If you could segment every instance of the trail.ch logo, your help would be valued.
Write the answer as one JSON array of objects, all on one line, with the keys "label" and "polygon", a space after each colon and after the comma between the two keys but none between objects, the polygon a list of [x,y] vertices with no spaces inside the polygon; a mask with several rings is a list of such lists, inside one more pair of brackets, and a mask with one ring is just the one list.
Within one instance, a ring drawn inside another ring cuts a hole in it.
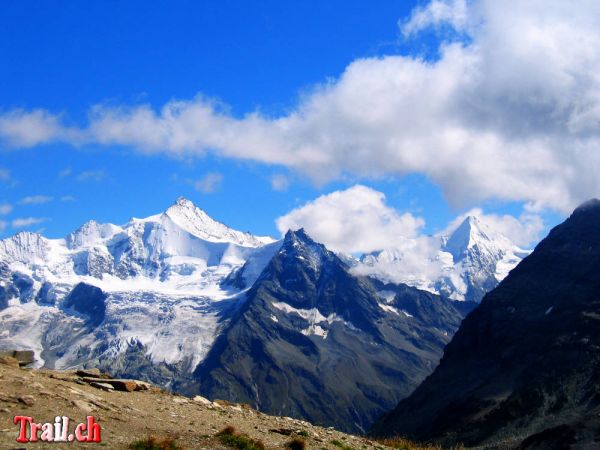
[{"label": "trail.ch logo", "polygon": [[18,438],[15,440],[20,443],[36,442],[40,441],[47,442],[65,442],[67,443],[75,441],[80,442],[97,443],[101,443],[101,426],[95,420],[94,416],[87,416],[86,422],[77,424],[74,429],[74,433],[69,433],[69,425],[70,419],[66,416],[56,416],[54,422],[42,423],[36,423],[32,417],[18,415],[13,418],[14,424],[19,426]]}]

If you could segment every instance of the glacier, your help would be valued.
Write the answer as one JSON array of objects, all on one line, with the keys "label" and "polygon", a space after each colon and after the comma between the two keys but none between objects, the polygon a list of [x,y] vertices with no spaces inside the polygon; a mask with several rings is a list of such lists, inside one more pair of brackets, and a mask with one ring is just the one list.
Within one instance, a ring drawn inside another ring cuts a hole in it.
[{"label": "glacier", "polygon": [[[185,371],[191,372],[206,355],[226,317],[243,301],[243,289],[224,282],[231,273],[245,266],[244,281],[250,287],[281,244],[273,238],[237,231],[213,219],[187,199],[181,198],[163,213],[141,219],[134,218],[122,226],[89,221],[63,239],[48,239],[36,233],[22,232],[0,242],[0,346],[6,348],[29,348],[36,352],[36,365],[62,369],[80,365],[90,361],[112,361],[134,346],[142,346],[152,363],[182,364]],[[105,317],[96,327],[89,316],[68,306],[65,300],[78,285],[93,286],[105,293]]]}]

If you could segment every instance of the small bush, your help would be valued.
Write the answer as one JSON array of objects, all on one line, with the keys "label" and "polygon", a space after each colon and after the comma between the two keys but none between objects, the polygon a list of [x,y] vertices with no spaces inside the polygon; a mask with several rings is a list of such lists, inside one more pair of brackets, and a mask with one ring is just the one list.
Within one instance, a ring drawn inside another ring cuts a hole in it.
[{"label": "small bush", "polygon": [[243,450],[265,450],[265,446],[261,441],[253,439],[245,435],[237,433],[233,426],[227,426],[216,434],[221,443],[232,448]]},{"label": "small bush", "polygon": [[300,438],[295,438],[285,444],[285,448],[291,450],[305,450],[306,446],[304,439]]},{"label": "small bush", "polygon": [[134,442],[129,445],[129,449],[134,450],[182,450],[182,448],[176,443],[174,439],[170,438],[158,438],[153,436],[149,436],[148,438],[140,440]]},{"label": "small bush", "polygon": [[[404,450],[442,450],[442,447],[438,445],[418,443],[404,438],[397,437],[395,438],[391,438],[379,440],[380,443],[395,449]],[[447,450],[463,450],[464,446],[459,445]]]},{"label": "small bush", "polygon": [[332,440],[330,443],[335,446],[338,447],[343,450],[354,450],[353,448],[337,440]]}]

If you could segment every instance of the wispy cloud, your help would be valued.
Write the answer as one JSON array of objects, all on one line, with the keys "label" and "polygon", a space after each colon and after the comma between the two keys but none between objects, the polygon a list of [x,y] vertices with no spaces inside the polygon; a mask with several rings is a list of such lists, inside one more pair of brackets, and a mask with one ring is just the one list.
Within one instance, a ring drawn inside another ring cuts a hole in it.
[{"label": "wispy cloud", "polygon": [[76,178],[79,181],[101,181],[106,178],[107,174],[104,170],[87,170],[89,171],[84,171],[78,174]]},{"label": "wispy cloud", "polygon": [[25,228],[42,223],[48,221],[48,219],[46,218],[32,217],[28,217],[24,218],[18,218],[11,221],[11,226],[16,229],[21,228]]},{"label": "wispy cloud", "polygon": [[6,228],[8,224],[6,221],[0,220],[0,232],[4,231]]},{"label": "wispy cloud", "polygon": [[36,109],[31,111],[27,111],[22,109],[15,109],[0,116],[0,137],[7,145],[22,148],[32,147],[37,145],[59,140],[68,141],[75,143],[80,141],[86,133],[81,130],[65,126],[61,121],[60,115],[54,115],[43,109]]},{"label": "wispy cloud", "polygon": [[13,209],[12,205],[7,203],[2,203],[4,204],[0,204],[0,215],[6,215],[10,213]]},{"label": "wispy cloud", "polygon": [[59,172],[58,175],[59,178],[64,178],[69,176],[72,174],[72,170],[70,167],[66,167]]},{"label": "wispy cloud", "polygon": [[290,182],[289,178],[286,176],[282,174],[276,174],[271,177],[271,186],[274,191],[278,191],[281,192],[285,191],[289,188]]},{"label": "wispy cloud", "polygon": [[60,198],[61,202],[72,202],[76,200],[77,199],[73,196],[69,195],[65,195]]},{"label": "wispy cloud", "polygon": [[0,168],[0,181],[3,182],[7,182],[11,180],[11,174],[9,170],[5,168]]},{"label": "wispy cloud", "polygon": [[223,179],[223,175],[217,172],[209,172],[202,178],[194,182],[195,189],[202,192],[206,194],[215,192],[222,185]]},{"label": "wispy cloud", "polygon": [[26,205],[34,205],[47,203],[52,201],[54,197],[42,195],[35,195],[33,196],[29,196],[25,197],[19,201],[19,204]]}]

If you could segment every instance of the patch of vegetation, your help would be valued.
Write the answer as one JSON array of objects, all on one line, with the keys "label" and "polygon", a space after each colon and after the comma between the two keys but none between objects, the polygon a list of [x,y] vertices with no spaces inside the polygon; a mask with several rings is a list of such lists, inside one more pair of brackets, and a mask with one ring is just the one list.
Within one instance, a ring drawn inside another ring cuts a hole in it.
[{"label": "patch of vegetation", "polygon": [[129,445],[129,449],[134,450],[182,450],[182,447],[177,444],[173,438],[158,438],[154,436],[149,436],[148,438],[136,441],[135,441]]},{"label": "patch of vegetation", "polygon": [[353,448],[347,445],[340,441],[336,440],[332,440],[330,443],[335,446],[338,447],[343,450],[354,450]]},{"label": "patch of vegetation", "polygon": [[285,448],[291,450],[305,450],[306,446],[304,439],[300,438],[295,438],[285,444]]},{"label": "patch of vegetation", "polygon": [[300,430],[296,432],[297,435],[308,439],[309,435],[308,431],[304,430]]},{"label": "patch of vegetation", "polygon": [[235,449],[242,450],[265,450],[265,446],[260,440],[255,440],[244,434],[237,433],[233,426],[227,426],[216,434],[216,436],[222,444]]},{"label": "patch of vegetation", "polygon": [[[441,446],[437,445],[417,443],[413,441],[403,438],[398,437],[394,438],[383,439],[378,441],[382,444],[395,449],[404,450],[443,450]],[[462,445],[458,445],[446,450],[464,450],[464,447]]]}]

